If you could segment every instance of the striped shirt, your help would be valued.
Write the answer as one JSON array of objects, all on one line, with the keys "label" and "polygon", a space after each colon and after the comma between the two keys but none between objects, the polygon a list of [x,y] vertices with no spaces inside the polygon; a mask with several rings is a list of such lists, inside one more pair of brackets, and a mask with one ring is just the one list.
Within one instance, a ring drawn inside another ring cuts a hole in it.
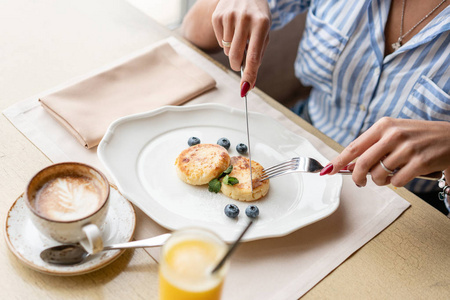
[{"label": "striped shirt", "polygon": [[[329,0],[269,0],[272,16],[272,29],[279,29],[301,12],[308,10],[305,30],[299,46],[295,65],[296,75],[304,85],[313,87],[308,100],[308,111],[313,125],[344,146],[348,144],[384,116],[409,119],[450,121],[450,5],[446,8],[397,51],[384,57],[384,30],[390,7],[390,0],[349,0],[345,1]],[[436,183],[430,184],[422,180],[415,180],[408,185],[411,190],[425,192],[436,188]]]}]

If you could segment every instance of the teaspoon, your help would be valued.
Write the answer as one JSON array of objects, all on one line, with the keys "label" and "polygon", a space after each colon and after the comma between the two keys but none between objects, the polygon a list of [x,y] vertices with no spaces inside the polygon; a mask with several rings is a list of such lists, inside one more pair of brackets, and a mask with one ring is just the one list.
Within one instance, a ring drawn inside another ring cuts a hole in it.
[{"label": "teaspoon", "polygon": [[[43,250],[40,254],[42,260],[48,263],[62,265],[72,265],[77,264],[82,262],[90,255],[81,245],[77,244],[66,244],[64,245],[60,245]],[[152,238],[130,242],[116,244],[104,247],[102,251],[134,248],[138,248],[155,247],[162,246],[171,235],[170,233],[166,233]]]}]

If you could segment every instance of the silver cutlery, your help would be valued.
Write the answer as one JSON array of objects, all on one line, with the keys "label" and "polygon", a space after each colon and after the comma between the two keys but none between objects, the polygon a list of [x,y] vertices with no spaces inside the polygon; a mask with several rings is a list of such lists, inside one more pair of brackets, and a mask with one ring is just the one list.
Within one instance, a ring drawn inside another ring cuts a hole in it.
[{"label": "silver cutlery", "polygon": [[[40,253],[41,259],[46,262],[53,264],[64,265],[71,265],[78,264],[84,261],[90,254],[79,244],[64,244],[48,248],[44,250]],[[155,247],[162,246],[172,234],[168,233],[150,238],[131,242],[127,242],[108,246],[105,246],[102,251],[135,248],[140,248]]]},{"label": "silver cutlery", "polygon": [[[252,164],[251,153],[250,136],[249,129],[248,114],[247,95],[245,95],[244,104],[245,102],[245,112],[246,126],[248,153],[249,162],[250,168],[249,166],[250,176],[250,182],[251,190],[253,193],[253,183]],[[243,60],[241,67],[241,79],[242,77],[244,72],[246,57],[246,51],[244,51],[244,55]]]},{"label": "silver cutlery", "polygon": [[[276,177],[292,173],[297,173],[301,172],[310,173],[318,173],[325,167],[320,163],[316,159],[308,157],[295,157],[289,160],[265,169],[264,168],[263,173],[259,181],[262,181]],[[436,172],[425,175],[415,177],[428,180],[438,180],[441,176],[443,172]],[[352,171],[348,169],[349,164],[343,169],[337,173],[344,174],[352,174]],[[394,174],[388,174],[391,176]]]}]

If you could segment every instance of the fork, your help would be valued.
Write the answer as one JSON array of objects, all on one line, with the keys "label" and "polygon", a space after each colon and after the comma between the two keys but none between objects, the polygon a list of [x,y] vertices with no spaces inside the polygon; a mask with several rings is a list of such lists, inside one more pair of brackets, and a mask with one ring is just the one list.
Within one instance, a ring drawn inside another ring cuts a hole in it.
[{"label": "fork", "polygon": [[[318,173],[325,167],[320,163],[316,159],[308,157],[294,157],[294,158],[268,168],[264,169],[259,181],[263,181],[272,178],[287,174],[294,173],[302,172],[309,173]],[[436,172],[425,175],[415,177],[428,180],[438,180],[441,176],[442,172]],[[337,173],[344,174],[352,174],[352,170],[349,170],[350,165],[354,165],[354,163],[350,163]],[[389,174],[391,177],[395,172],[393,174]]]},{"label": "fork", "polygon": [[[264,170],[259,181],[262,181],[283,175],[293,173],[299,172],[316,173],[320,172],[324,167],[321,163],[319,163],[316,159],[308,157],[295,157],[289,160],[265,169]],[[351,174],[351,171],[345,169],[338,172],[340,173],[347,174]]]}]

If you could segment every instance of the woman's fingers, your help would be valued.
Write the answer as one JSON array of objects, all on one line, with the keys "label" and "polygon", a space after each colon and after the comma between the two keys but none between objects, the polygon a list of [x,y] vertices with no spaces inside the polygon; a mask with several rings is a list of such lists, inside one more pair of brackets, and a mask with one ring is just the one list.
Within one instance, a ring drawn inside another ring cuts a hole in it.
[{"label": "woman's fingers", "polygon": [[333,171],[329,174],[334,174],[346,165],[357,158],[353,171],[352,178],[356,185],[361,186],[365,186],[367,182],[367,174],[371,172],[372,181],[379,185],[385,185],[390,183],[393,178],[391,172],[402,167],[405,163],[406,153],[398,150],[398,145],[402,143],[402,139],[396,132],[393,119],[389,118],[382,118],[363,134],[355,140],[347,147],[343,151],[337,158],[332,161],[334,166]]},{"label": "woman's fingers", "polygon": [[235,19],[234,21],[235,16],[232,14],[230,14],[225,16],[226,19],[223,20],[223,26],[222,24],[223,31],[223,35],[221,41],[218,43],[221,43],[225,54],[226,55],[228,56],[231,48],[231,47],[235,45],[232,44],[235,30]]},{"label": "woman's fingers", "polygon": [[[330,162],[333,164],[333,169],[330,175],[337,173],[341,169],[354,160],[359,157],[370,148],[380,140],[383,135],[383,132],[388,125],[384,125],[379,121],[370,128],[360,136],[349,144],[335,159]],[[362,161],[356,169],[363,167],[367,172],[373,164],[373,160],[371,165],[367,165],[370,163]],[[384,154],[380,156],[381,158]]]},{"label": "woman's fingers", "polygon": [[212,15],[211,21],[214,32],[215,35],[218,43],[222,48],[224,47],[222,42],[224,38],[223,33],[224,35],[224,15],[219,9],[218,11],[217,6]]},{"label": "woman's fingers", "polygon": [[234,35],[234,39],[232,45],[230,49],[229,56],[230,67],[236,71],[240,71],[244,58],[246,47],[247,49],[248,39],[250,34],[250,30],[248,20],[241,20],[235,27]]},{"label": "woman's fingers", "polygon": [[450,142],[448,138],[450,131],[450,122],[424,121],[388,118],[386,117],[379,120],[368,130],[344,149],[342,153],[331,162],[334,167],[330,174],[334,174],[349,163],[357,158],[353,171],[352,178],[357,186],[365,186],[367,175],[370,171],[372,181],[378,185],[385,185],[390,183],[395,186],[403,186],[415,177],[448,168],[450,164]]},{"label": "woman's fingers", "polygon": [[402,156],[398,157],[397,152],[395,152],[395,146],[387,141],[390,139],[383,137],[379,140],[360,155],[356,161],[353,171],[352,178],[357,186],[365,186],[367,181],[367,175],[370,171],[373,181],[378,185],[384,185],[389,184],[393,173],[405,163]]},{"label": "woman's fingers", "polygon": [[255,25],[256,29],[252,30],[252,33],[249,37],[249,39],[246,57],[244,73],[241,79],[241,84],[244,82],[248,82],[252,88],[255,85],[259,68],[261,64],[263,55],[265,50],[267,46],[270,26],[270,22],[269,18],[264,20],[261,20]]},{"label": "woman's fingers", "polygon": [[212,17],[213,28],[219,45],[224,49],[224,53],[229,57],[230,67],[236,71],[240,71],[243,61],[246,49],[248,49],[246,56],[245,69],[240,83],[248,82],[250,87],[255,86],[257,75],[264,51],[267,45],[271,19],[270,11],[268,5],[267,0],[221,0],[217,5]]}]

